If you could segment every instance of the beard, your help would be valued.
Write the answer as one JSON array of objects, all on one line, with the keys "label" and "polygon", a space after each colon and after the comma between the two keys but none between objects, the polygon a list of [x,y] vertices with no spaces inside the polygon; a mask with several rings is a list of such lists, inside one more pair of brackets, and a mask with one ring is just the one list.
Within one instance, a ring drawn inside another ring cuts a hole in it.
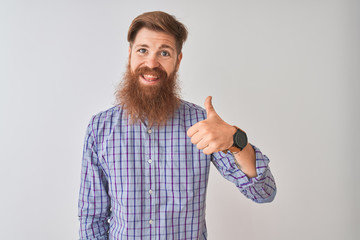
[{"label": "beard", "polygon": [[[116,92],[116,98],[117,104],[121,105],[130,118],[130,123],[132,124],[147,121],[149,126],[158,125],[165,125],[167,120],[173,116],[180,104],[179,94],[179,90],[177,82],[177,72],[175,71],[168,76],[166,72],[159,68],[155,68],[151,69],[147,67],[143,67],[137,68],[133,73],[131,70],[130,62],[127,67],[127,70],[124,75],[123,80],[120,84]],[[140,77],[144,75],[144,74],[155,75],[159,77],[159,82],[156,84],[148,86],[140,83]]]}]

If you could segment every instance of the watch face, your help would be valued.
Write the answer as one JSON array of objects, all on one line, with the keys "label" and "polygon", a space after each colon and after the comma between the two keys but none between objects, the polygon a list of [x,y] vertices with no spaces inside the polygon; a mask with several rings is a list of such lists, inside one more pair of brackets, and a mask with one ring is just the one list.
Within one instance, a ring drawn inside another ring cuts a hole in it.
[{"label": "watch face", "polygon": [[238,147],[238,148],[242,149],[246,146],[248,142],[247,141],[247,137],[246,133],[238,129],[234,136],[234,146]]}]

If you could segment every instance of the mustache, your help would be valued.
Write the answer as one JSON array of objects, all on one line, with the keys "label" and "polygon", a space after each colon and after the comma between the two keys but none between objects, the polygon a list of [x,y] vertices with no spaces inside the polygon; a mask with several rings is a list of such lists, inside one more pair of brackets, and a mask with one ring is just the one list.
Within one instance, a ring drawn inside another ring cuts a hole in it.
[{"label": "mustache", "polygon": [[167,79],[168,77],[166,71],[162,70],[163,69],[157,67],[155,68],[151,68],[144,66],[145,67],[140,67],[136,69],[135,70],[134,74],[137,76],[148,74],[149,75],[153,75],[157,76],[161,79]]}]

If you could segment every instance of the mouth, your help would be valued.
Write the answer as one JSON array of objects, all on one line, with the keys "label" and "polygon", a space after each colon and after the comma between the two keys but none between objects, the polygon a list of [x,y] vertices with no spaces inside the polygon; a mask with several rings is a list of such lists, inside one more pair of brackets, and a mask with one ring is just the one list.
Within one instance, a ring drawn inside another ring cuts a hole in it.
[{"label": "mouth", "polygon": [[160,80],[159,76],[156,75],[144,74],[140,76],[142,77],[141,78],[143,81],[144,82],[148,84],[153,84],[159,81]]}]

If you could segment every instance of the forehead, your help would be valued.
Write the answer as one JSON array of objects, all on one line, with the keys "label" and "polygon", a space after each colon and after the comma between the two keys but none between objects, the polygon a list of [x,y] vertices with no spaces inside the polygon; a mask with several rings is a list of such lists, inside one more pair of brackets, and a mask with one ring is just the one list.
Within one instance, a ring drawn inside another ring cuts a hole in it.
[{"label": "forehead", "polygon": [[151,47],[158,47],[164,44],[174,48],[175,49],[176,44],[175,37],[170,34],[164,32],[156,31],[151,30],[146,28],[142,28],[137,33],[133,44],[134,46],[139,45],[145,44],[150,46]]}]

